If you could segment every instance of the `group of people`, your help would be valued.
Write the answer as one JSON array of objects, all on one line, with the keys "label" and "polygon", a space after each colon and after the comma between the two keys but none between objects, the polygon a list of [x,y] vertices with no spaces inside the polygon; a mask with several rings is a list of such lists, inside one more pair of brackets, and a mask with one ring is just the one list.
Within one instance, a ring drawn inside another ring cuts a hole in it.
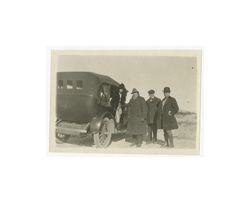
[{"label": "group of people", "polygon": [[132,144],[138,146],[136,147],[141,147],[143,140],[143,135],[147,135],[147,143],[157,143],[157,129],[163,129],[164,133],[165,142],[161,147],[167,147],[174,148],[174,143],[172,130],[178,128],[177,119],[176,121],[175,115],[179,109],[177,102],[175,98],[170,96],[170,87],[165,87],[163,91],[164,98],[161,100],[155,96],[155,90],[148,90],[149,97],[147,101],[139,95],[139,91],[134,88],[132,91],[132,97],[129,102],[127,106],[127,133],[133,136],[135,142]]}]

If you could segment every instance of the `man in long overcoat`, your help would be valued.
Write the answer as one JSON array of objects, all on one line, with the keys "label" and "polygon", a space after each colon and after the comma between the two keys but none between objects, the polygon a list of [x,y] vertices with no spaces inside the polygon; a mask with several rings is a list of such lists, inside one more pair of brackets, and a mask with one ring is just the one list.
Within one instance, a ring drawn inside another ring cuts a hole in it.
[{"label": "man in long overcoat", "polygon": [[170,89],[169,87],[165,87],[163,91],[164,93],[164,97],[159,106],[158,113],[157,125],[163,129],[164,133],[165,143],[163,146],[164,147],[174,147],[173,136],[172,130],[178,128],[177,119],[176,121],[175,115],[179,110],[179,108],[177,102],[175,98],[170,96]]},{"label": "man in long overcoat", "polygon": [[139,92],[134,88],[132,91],[132,93],[133,95],[128,104],[128,120],[127,133],[134,136],[133,137],[136,139],[136,145],[137,147],[141,147],[143,139],[143,135],[146,134],[146,126],[147,112],[147,108],[145,100],[143,97],[139,96]]},{"label": "man in long overcoat", "polygon": [[[149,98],[146,102],[148,108],[147,115],[148,133],[148,141],[149,143],[153,141],[153,143],[156,143],[157,141],[157,119],[158,107],[161,101],[161,100],[154,95],[155,91],[153,90],[148,90]],[[152,136],[153,133],[153,138]]]}]

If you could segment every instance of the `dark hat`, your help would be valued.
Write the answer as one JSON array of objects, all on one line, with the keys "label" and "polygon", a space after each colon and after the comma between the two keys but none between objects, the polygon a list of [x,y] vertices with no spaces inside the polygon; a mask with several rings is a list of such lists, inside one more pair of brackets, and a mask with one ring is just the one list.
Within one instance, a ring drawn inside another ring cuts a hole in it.
[{"label": "dark hat", "polygon": [[125,89],[125,87],[123,83],[122,82],[119,86],[119,89]]},{"label": "dark hat", "polygon": [[135,87],[134,89],[133,87],[132,92],[131,94],[135,93],[139,93],[139,92]]},{"label": "dark hat", "polygon": [[164,87],[164,88],[163,92],[166,93],[170,93],[170,88],[168,87]]},{"label": "dark hat", "polygon": [[150,90],[149,89],[148,94],[154,94],[156,92],[154,90]]}]

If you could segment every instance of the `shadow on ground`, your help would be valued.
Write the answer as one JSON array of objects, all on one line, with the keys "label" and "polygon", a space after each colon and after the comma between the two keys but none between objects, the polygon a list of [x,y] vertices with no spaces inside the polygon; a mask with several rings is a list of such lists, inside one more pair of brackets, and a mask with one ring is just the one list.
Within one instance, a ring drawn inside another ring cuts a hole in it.
[{"label": "shadow on ground", "polygon": [[[72,136],[65,142],[64,142],[57,140],[57,144],[64,144],[64,143],[81,146],[90,147],[94,146],[94,141],[92,135],[88,135],[83,137]],[[117,134],[113,134],[112,137],[111,143],[114,142],[118,142],[124,140],[127,142],[132,143],[134,142],[132,136],[125,135],[127,134],[125,133],[115,133]]]},{"label": "shadow on ground", "polygon": [[80,137],[71,136],[67,142],[65,143],[76,145],[82,146],[91,147],[95,144],[94,143],[93,139],[91,135],[86,135],[88,136]]},{"label": "shadow on ground", "polygon": [[[197,115],[194,113],[185,112],[181,112],[176,115],[176,116],[179,126],[178,130],[173,131],[174,135],[174,140],[175,148],[184,149],[194,149],[196,146],[197,123]],[[126,131],[122,132],[116,133],[112,135],[112,139],[111,143],[109,147],[114,148],[128,148],[132,146],[135,142],[135,140],[131,136],[126,133]],[[68,141],[66,143],[62,142],[56,142],[58,143],[60,147],[70,146],[71,147],[75,146],[90,147],[95,147],[93,139],[91,135],[88,135],[84,137],[70,137]],[[142,148],[159,148],[165,143],[164,140],[163,130],[158,129],[158,139],[157,143],[154,144],[150,143],[145,145],[146,137],[145,135],[144,137],[144,144]]]}]

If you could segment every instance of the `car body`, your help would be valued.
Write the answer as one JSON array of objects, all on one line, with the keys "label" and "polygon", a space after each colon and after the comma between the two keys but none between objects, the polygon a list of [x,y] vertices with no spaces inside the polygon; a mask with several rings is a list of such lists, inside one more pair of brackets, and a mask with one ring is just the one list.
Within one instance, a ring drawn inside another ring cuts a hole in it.
[{"label": "car body", "polygon": [[[117,104],[118,101],[114,100],[115,94],[119,94],[119,83],[113,79],[111,77],[90,72],[57,72],[56,117],[57,115],[56,132],[57,138],[66,141],[71,135],[80,136],[91,134],[94,136],[95,144],[99,147],[106,147],[110,144],[111,136],[115,130],[115,121],[114,116]],[[99,143],[102,141],[97,137],[106,133],[107,138],[108,137],[104,143]]]}]

